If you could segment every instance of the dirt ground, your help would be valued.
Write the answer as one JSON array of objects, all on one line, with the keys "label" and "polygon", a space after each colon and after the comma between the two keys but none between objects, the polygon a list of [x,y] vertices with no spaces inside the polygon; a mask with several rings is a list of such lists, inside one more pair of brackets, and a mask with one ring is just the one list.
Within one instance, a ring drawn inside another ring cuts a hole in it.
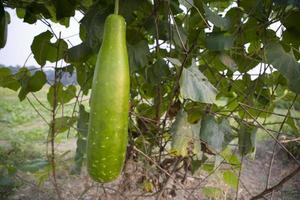
[{"label": "dirt ground", "polygon": [[[92,182],[84,170],[80,176],[70,175],[67,170],[59,170],[58,177],[58,183],[61,193],[62,199],[74,200],[77,199],[87,200],[104,199],[131,199],[146,200],[159,199],[173,199],[177,200],[192,199],[210,199],[205,197],[201,189],[204,186],[212,186],[222,188],[223,194],[219,196],[219,199],[235,199],[236,192],[229,188],[219,179],[217,174],[212,175],[203,181],[207,174],[203,174],[197,177],[193,177],[189,176],[184,183],[178,182],[174,182],[171,177],[165,186],[165,193],[156,193],[153,187],[153,193],[145,191],[145,186],[139,177],[143,177],[143,164],[128,161],[122,176],[116,181],[112,183],[103,185]],[[239,191],[239,199],[249,199],[254,195],[259,193],[265,189],[266,185],[267,177],[269,166],[269,161],[272,154],[273,142],[268,142],[259,143],[257,147],[255,159],[245,158],[243,164],[241,175]],[[19,188],[15,192],[9,199],[14,200],[53,200],[57,198],[53,188],[53,184],[48,180],[41,186],[37,186],[34,182],[32,175],[20,174],[20,178],[26,182]],[[272,170],[272,175],[270,181],[271,187],[297,167],[297,163],[290,158],[278,146]],[[289,181],[278,191],[273,194],[272,198],[275,200],[279,199],[286,200],[300,200],[300,173],[299,173]],[[75,140],[71,140],[69,143],[63,144],[59,147],[61,151],[75,149]],[[271,199],[271,196],[266,196],[266,199]]]}]

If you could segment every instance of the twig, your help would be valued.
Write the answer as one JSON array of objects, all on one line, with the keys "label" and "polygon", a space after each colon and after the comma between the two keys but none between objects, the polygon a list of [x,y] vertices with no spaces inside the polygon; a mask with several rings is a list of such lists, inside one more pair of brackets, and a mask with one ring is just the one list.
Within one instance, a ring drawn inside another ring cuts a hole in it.
[{"label": "twig", "polygon": [[281,186],[291,179],[293,177],[298,173],[300,172],[300,165],[298,165],[298,167],[291,173],[285,177],[275,185],[267,189],[266,189],[262,192],[255,196],[250,199],[251,200],[256,200],[264,197],[264,195],[266,195],[281,188]]},{"label": "twig", "polygon": [[185,187],[178,181],[173,177],[172,176],[169,172],[164,169],[151,158],[142,151],[136,147],[134,145],[133,149],[138,152],[142,155],[148,160],[151,162],[159,169],[174,180],[180,187],[184,189]]},{"label": "twig", "polygon": [[258,123],[258,119],[257,121],[250,112],[246,109],[245,108],[242,104],[239,104],[248,115],[256,122],[259,126],[260,127],[274,139],[278,145],[286,151],[297,163],[298,164],[300,164],[300,163],[290,151],[276,139],[276,137],[271,134],[268,129],[266,129],[259,121]]},{"label": "twig", "polygon": [[27,101],[28,101],[35,111],[43,120],[47,125],[51,125],[50,124],[45,118],[38,110],[31,101],[28,97],[26,97]]},{"label": "twig", "polygon": [[265,113],[275,115],[284,117],[296,120],[300,120],[300,118],[289,116],[283,114],[272,112],[266,110],[253,107],[243,103],[239,103],[242,104],[244,106],[254,110],[260,111]]},{"label": "twig", "polygon": [[[57,84],[57,64],[58,62],[56,61],[54,73],[54,86],[53,84],[54,90],[53,104],[52,113],[52,120],[50,128],[50,133],[51,141],[50,139],[51,145],[51,160],[50,158],[52,169],[52,175],[53,177],[55,190],[58,198],[60,200],[62,199],[60,193],[57,183],[56,176],[56,172],[55,153],[55,129],[56,113],[56,109],[58,104],[57,97],[57,90],[58,88],[56,82]],[[58,42],[57,51],[57,61],[58,59],[59,50],[60,46],[60,42]],[[60,39],[61,35],[61,33],[59,36]]]},{"label": "twig", "polygon": [[51,112],[51,109],[50,109],[41,102],[33,92],[31,92],[31,94],[42,107],[46,109],[46,110]]},{"label": "twig", "polygon": [[177,159],[175,163],[170,177],[169,175],[168,178],[167,178],[156,199],[159,200],[161,199],[164,192],[172,176],[173,179],[175,179],[173,176],[176,171],[178,164],[184,159],[180,158],[182,159]]},{"label": "twig", "polygon": [[280,143],[284,143],[295,142],[299,142],[300,141],[300,137],[291,139],[280,140]]},{"label": "twig", "polygon": [[240,181],[242,169],[244,157],[244,155],[242,155],[241,159],[241,163],[238,175],[238,179],[236,193],[236,200],[238,200],[239,189],[239,185],[241,181]]},{"label": "twig", "polygon": [[[276,141],[273,146],[272,154],[269,164],[269,168],[267,177],[266,186],[266,190],[269,186],[269,182],[271,177],[272,172],[272,168],[275,156],[275,152],[277,145]],[[277,141],[278,140],[281,134],[279,133],[281,132],[286,121],[288,117],[290,111],[294,104],[296,100],[298,95],[295,95],[294,99],[293,99],[292,103],[289,107],[285,116],[281,124],[278,132],[279,132],[276,137]]]}]

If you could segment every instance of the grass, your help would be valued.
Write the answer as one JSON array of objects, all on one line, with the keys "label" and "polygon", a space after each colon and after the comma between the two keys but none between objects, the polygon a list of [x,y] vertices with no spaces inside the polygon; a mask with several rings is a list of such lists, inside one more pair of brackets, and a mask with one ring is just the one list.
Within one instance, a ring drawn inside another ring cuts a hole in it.
[{"label": "grass", "polygon": [[[4,88],[0,88],[0,93],[2,94],[0,98],[0,141],[10,143],[16,143],[22,146],[32,146],[32,148],[37,148],[46,143],[49,128],[46,122],[42,119],[40,115],[44,117],[48,123],[51,121],[51,112],[44,107],[51,108],[47,100],[47,94],[49,87],[45,86],[43,89],[35,93],[36,98],[31,94],[27,95],[30,101],[30,103],[26,98],[20,103],[17,92]],[[64,105],[63,114],[66,116],[71,115],[73,108],[74,104]],[[66,132],[58,135],[56,139],[57,142],[61,142],[66,140],[67,136]],[[72,136],[74,136],[74,130],[72,130]],[[38,100],[37,102],[36,97]],[[39,113],[38,115],[37,110]]]}]

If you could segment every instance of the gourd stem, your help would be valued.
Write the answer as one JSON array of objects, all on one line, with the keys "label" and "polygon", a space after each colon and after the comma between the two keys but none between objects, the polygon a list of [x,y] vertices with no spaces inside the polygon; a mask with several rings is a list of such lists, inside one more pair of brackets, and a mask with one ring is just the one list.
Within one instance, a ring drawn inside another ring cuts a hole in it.
[{"label": "gourd stem", "polygon": [[119,0],[115,0],[115,5],[114,14],[118,15],[119,7]]}]

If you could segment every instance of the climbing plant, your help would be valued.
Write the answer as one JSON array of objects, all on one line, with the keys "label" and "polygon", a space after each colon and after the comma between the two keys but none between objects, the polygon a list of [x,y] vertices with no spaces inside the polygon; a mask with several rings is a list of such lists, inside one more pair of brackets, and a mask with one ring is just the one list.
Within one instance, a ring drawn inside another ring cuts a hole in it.
[{"label": "climbing plant", "polygon": [[[163,186],[179,169],[191,174],[202,168],[212,173],[224,162],[228,163],[232,168],[223,172],[224,182],[235,189],[242,187],[239,178],[244,156],[254,155],[256,135],[258,130],[274,139],[274,145],[282,149],[299,165],[299,160],[281,143],[280,136],[299,138],[299,120],[294,111],[299,111],[300,75],[299,29],[300,7],[299,1],[263,0],[149,0],[140,1],[132,0],[120,0],[120,14],[125,18],[127,29],[126,36],[129,59],[131,84],[130,88],[129,139],[127,150],[127,159],[140,160],[154,166],[161,177],[159,191],[166,190]],[[32,74],[25,66],[14,74],[7,68],[0,68],[0,86],[17,91],[20,101],[26,100],[29,94],[41,90],[47,83],[46,76],[43,70],[47,61],[54,63],[55,79],[49,88],[47,96],[50,119],[47,123],[49,127],[49,160],[53,177],[55,181],[55,135],[75,129],[78,138],[73,173],[79,173],[84,165],[89,113],[89,108],[82,105],[82,100],[89,96],[96,59],[102,41],[104,22],[107,16],[114,12],[114,0],[2,0],[0,5],[1,47],[5,48],[6,37],[10,19],[6,8],[13,8],[18,16],[25,23],[33,24],[41,20],[49,29],[33,37],[31,51],[41,70]],[[57,23],[67,27],[77,11],[83,15],[79,23],[80,44],[73,46],[52,29],[51,24]],[[266,189],[251,199],[257,199],[272,192],[300,171],[299,167],[275,185],[267,185]],[[78,86],[64,86],[60,80],[64,72],[76,74]],[[68,116],[60,116],[58,110],[71,101],[75,101],[74,112]],[[268,118],[275,115],[282,118],[276,131],[267,125]],[[287,113],[277,113],[276,110],[284,102]],[[206,191],[215,195],[219,190],[207,187]],[[151,192],[153,183],[146,180],[146,187]],[[181,181],[176,179],[179,187]],[[60,189],[56,186],[58,194]]]}]

